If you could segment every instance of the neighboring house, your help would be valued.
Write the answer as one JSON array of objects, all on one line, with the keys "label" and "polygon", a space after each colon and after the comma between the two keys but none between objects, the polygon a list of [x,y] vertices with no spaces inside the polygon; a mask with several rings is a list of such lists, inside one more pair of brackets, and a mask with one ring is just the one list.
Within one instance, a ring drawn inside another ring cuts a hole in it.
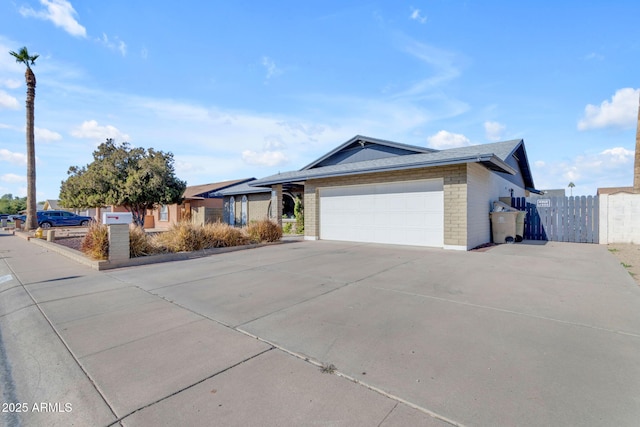
[{"label": "neighboring house", "polygon": [[[301,186],[304,196],[305,239],[319,239],[416,245],[466,250],[491,241],[489,213],[492,202],[501,197],[519,197],[535,191],[523,139],[442,150],[437,150],[361,136],[356,136],[300,170],[281,173],[249,182],[249,186],[270,189],[275,212],[281,212],[283,190],[292,185]],[[272,219],[282,222],[280,215],[272,215]]]},{"label": "neighboring house", "polygon": [[[250,222],[270,218],[275,216],[275,212],[272,212],[272,190],[269,188],[250,186],[255,179],[254,177],[250,180],[221,190],[215,193],[223,197],[223,217],[225,222],[231,225],[240,226],[246,225]],[[283,186],[280,217],[286,220],[294,217],[294,206],[296,197],[303,198],[304,187],[296,184],[288,184]]]},{"label": "neighboring house", "polygon": [[64,208],[60,207],[59,202],[59,200],[47,199],[44,203],[42,210],[65,210]]},{"label": "neighboring house", "polygon": [[152,210],[148,211],[145,221],[145,228],[167,229],[172,225],[184,219],[189,219],[198,224],[203,224],[208,222],[223,221],[223,196],[216,193],[220,191],[234,185],[246,182],[255,178],[247,178],[245,179],[234,180],[187,187],[183,195],[183,200],[181,204],[162,205]]},{"label": "neighboring house", "polygon": [[635,193],[634,188],[635,187],[604,187],[600,188],[597,188],[597,195],[605,195],[623,193],[627,193],[631,194]]}]

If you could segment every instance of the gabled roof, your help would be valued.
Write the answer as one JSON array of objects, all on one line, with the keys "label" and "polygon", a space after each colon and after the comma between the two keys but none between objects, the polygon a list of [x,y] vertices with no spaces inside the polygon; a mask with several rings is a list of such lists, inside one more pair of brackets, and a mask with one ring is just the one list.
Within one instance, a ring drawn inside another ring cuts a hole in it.
[{"label": "gabled roof", "polygon": [[251,180],[234,185],[228,187],[221,190],[215,192],[215,196],[218,197],[246,194],[261,193],[269,192],[272,190],[270,188],[260,187],[255,187],[250,185],[256,178],[252,178]]},{"label": "gabled roof", "polygon": [[301,170],[281,173],[250,182],[250,186],[269,186],[275,184],[291,182],[302,182],[308,179],[313,179],[348,175],[430,167],[467,163],[479,163],[491,170],[514,175],[519,172],[507,163],[514,155],[523,177],[525,187],[533,189],[533,183],[527,158],[523,139],[495,143],[462,147],[438,151],[434,150],[425,153],[409,154],[364,161],[312,168],[307,167]]},{"label": "gabled roof", "polygon": [[200,185],[190,186],[187,187],[183,195],[183,198],[188,199],[198,199],[205,198],[210,193],[218,191],[231,186],[237,184],[256,179],[254,178],[246,178],[244,179],[240,179]]},{"label": "gabled roof", "polygon": [[[393,157],[399,155],[426,153],[437,151],[429,148],[399,143],[391,141],[357,135],[304,167],[300,170],[306,170],[329,165],[345,162],[344,159],[349,157],[354,150],[361,151],[366,148],[372,147],[376,148],[376,155],[369,155],[370,158],[361,157],[362,161],[376,158]],[[351,163],[355,161],[345,161]]]},{"label": "gabled roof", "polygon": [[43,209],[48,210],[57,210],[61,209],[59,204],[59,200],[55,199],[48,199],[44,202]]}]

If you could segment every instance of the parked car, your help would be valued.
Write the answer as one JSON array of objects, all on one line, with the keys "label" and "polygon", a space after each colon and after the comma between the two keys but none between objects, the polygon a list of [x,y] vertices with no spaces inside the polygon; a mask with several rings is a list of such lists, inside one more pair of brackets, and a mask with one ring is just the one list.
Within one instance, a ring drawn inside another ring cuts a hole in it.
[{"label": "parked car", "polygon": [[7,219],[8,221],[9,215],[10,214],[6,214],[0,213],[0,220],[5,219]]},{"label": "parked car", "polygon": [[[52,210],[48,211],[38,211],[37,216],[38,226],[44,229],[61,226],[88,226],[93,219],[90,217],[77,215],[71,212],[59,210]],[[17,218],[24,222],[26,219],[26,215],[22,215]]]}]

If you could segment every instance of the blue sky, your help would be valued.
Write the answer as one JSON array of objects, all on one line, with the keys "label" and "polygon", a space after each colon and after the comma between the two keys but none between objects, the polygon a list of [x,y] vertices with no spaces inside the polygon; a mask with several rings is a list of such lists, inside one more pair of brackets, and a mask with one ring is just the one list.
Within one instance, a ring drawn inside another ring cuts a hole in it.
[{"label": "blue sky", "polygon": [[26,45],[31,53],[41,55],[33,68],[37,78],[35,113],[38,200],[56,198],[69,166],[91,163],[93,150],[107,138],[174,153],[177,176],[193,185],[299,169],[356,134],[442,149],[523,137],[537,189],[566,188],[569,182],[575,182],[574,194],[594,195],[597,187],[632,185],[636,122],[638,114],[640,49],[639,1],[537,2],[486,1],[260,2],[180,1],[133,2],[129,0],[100,2],[72,0],[11,0],[0,2],[0,194],[26,195],[25,98],[24,67],[8,54]]}]

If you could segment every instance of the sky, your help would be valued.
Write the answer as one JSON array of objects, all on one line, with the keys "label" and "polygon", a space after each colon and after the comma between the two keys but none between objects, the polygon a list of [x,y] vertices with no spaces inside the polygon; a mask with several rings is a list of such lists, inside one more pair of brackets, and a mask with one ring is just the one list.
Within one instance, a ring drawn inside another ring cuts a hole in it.
[{"label": "sky", "polygon": [[545,1],[312,1],[155,1],[5,0],[0,3],[0,195],[26,196],[25,67],[8,53],[24,46],[39,57],[32,68],[36,76],[35,128],[38,201],[57,198],[69,167],[90,164],[94,149],[108,138],[174,154],[176,175],[190,185],[261,176],[298,169],[357,135],[440,149],[523,138],[537,189],[564,189],[574,195],[594,195],[598,187],[632,186],[635,139],[640,91],[640,1]]}]

